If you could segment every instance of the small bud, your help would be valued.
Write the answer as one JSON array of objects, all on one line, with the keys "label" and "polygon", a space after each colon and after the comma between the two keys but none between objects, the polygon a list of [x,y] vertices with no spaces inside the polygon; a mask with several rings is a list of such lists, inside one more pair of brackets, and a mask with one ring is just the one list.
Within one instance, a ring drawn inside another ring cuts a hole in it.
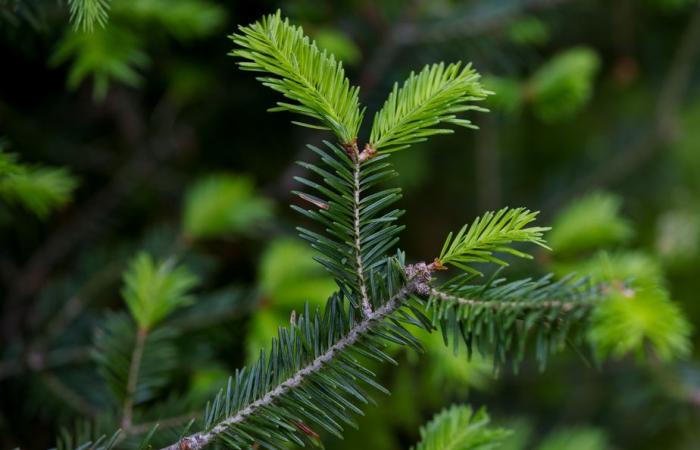
[{"label": "small bud", "polygon": [[363,150],[359,155],[359,162],[363,162],[372,158],[376,156],[377,152],[375,149],[368,144],[366,144]]},{"label": "small bud", "polygon": [[434,268],[432,263],[429,265],[423,262],[421,262],[414,264],[405,265],[404,271],[407,279],[415,284],[414,285],[416,292],[422,295],[428,295],[430,292],[430,284]]}]

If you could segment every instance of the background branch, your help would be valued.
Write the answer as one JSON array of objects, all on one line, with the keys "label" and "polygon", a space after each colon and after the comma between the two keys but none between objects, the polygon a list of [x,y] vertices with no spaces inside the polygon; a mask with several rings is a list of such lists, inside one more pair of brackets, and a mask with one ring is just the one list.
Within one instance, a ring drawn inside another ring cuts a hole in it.
[{"label": "background branch", "polygon": [[633,174],[652,159],[656,153],[666,145],[675,141],[678,133],[678,114],[689,84],[693,70],[697,70],[697,64],[700,53],[700,5],[695,9],[681,39],[660,89],[653,120],[645,128],[646,132],[633,143],[617,152],[588,174],[575,180],[570,188],[555,195],[545,203],[543,210],[550,212],[558,210],[569,201],[593,189],[620,183]]}]

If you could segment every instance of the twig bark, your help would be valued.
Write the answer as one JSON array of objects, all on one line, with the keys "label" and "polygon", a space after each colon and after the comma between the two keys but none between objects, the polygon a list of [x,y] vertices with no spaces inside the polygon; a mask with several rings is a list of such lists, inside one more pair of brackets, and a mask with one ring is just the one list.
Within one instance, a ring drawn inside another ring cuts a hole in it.
[{"label": "twig bark", "polygon": [[123,405],[121,425],[123,429],[127,430],[131,428],[132,424],[133,410],[141,365],[145,345],[148,334],[148,330],[140,327],[137,333],[129,370],[127,384],[127,390]]},{"label": "twig bark", "polygon": [[569,312],[576,308],[585,305],[581,303],[565,302],[555,300],[532,302],[520,302],[510,301],[506,302],[500,301],[488,301],[461,297],[446,293],[435,288],[431,288],[428,294],[443,301],[452,302],[462,305],[477,307],[483,307],[495,309],[518,309],[522,310],[531,309],[555,309],[564,312]]},{"label": "twig bark", "polygon": [[367,291],[364,270],[364,265],[362,259],[361,234],[360,207],[361,198],[360,195],[360,179],[361,163],[359,155],[356,150],[353,157],[354,167],[353,173],[354,181],[354,221],[353,225],[354,239],[354,245],[356,264],[356,269],[358,280],[358,286],[361,300],[362,308],[365,317],[370,317],[372,313],[372,306]]}]

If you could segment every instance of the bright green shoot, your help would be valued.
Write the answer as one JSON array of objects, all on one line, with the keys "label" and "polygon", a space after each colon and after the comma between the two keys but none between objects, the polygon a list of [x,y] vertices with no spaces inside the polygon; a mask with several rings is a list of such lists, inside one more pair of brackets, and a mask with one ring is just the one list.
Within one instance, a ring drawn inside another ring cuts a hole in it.
[{"label": "bright green shoot", "polygon": [[332,131],[350,154],[357,154],[361,162],[379,153],[404,149],[411,144],[424,141],[428,136],[453,132],[440,124],[473,127],[469,120],[458,118],[457,114],[472,110],[485,111],[471,103],[484,99],[489,94],[479,83],[480,75],[469,65],[440,63],[427,66],[417,74],[412,73],[400,89],[397,83],[381,110],[375,115],[369,142],[360,153],[357,140],[364,113],[359,103],[359,88],[350,85],[341,63],[328,53],[319,49],[315,43],[305,36],[302,28],[290,24],[279,11],[243,28],[231,38],[242,48],[231,51],[232,55],[244,59],[239,64],[242,69],[271,74],[258,79],[265,85],[281,93],[294,103],[279,102],[273,111],[288,111],[312,118],[313,122],[293,122],[302,126]]},{"label": "bright green shoot", "polygon": [[472,102],[483,100],[489,93],[479,84],[480,76],[470,65],[463,66],[459,63],[448,64],[438,63],[426,67],[417,74],[412,72],[401,88],[396,84],[381,110],[375,115],[369,144],[376,151],[396,151],[406,148],[411,144],[425,141],[431,135],[453,133],[451,129],[437,126],[441,124],[475,128],[471,121],[457,117],[457,114],[470,110],[485,111],[485,109],[474,106]]},{"label": "bright green shoot", "polygon": [[469,406],[453,406],[435,415],[433,419],[420,430],[421,442],[412,450],[488,450],[498,448],[506,437],[511,433],[507,430],[493,427],[489,425],[490,419],[485,409],[481,409],[475,412]]},{"label": "bright green shoot", "polygon": [[125,273],[122,295],[140,329],[146,330],[150,329],[177,308],[188,304],[193,299],[187,294],[198,282],[197,278],[183,267],[177,267],[173,259],[158,263],[146,253],[142,253],[136,256]]},{"label": "bright green shoot", "polygon": [[511,244],[519,242],[535,244],[544,248],[548,248],[542,234],[550,229],[546,227],[528,227],[535,219],[538,213],[522,208],[511,209],[504,208],[496,212],[487,212],[481,217],[477,217],[471,225],[465,225],[454,237],[451,232],[447,238],[438,259],[439,263],[450,265],[475,274],[480,273],[470,264],[477,263],[493,263],[501,265],[507,265],[506,261],[495,255],[495,253],[508,254],[523,258],[532,258],[530,255],[514,248]]},{"label": "bright green shoot", "polygon": [[303,122],[295,122],[296,124],[313,128],[331,130],[343,144],[351,144],[357,137],[363,114],[359,107],[358,88],[350,85],[341,63],[332,55],[319,49],[316,44],[305,35],[301,27],[292,25],[278,11],[251,25],[239,28],[240,33],[231,37],[240,48],[230,53],[245,60],[238,64],[244,70],[267,73],[273,75],[258,78],[264,85],[283,94],[287,98],[295,103],[279,102],[273,111],[290,111],[315,119],[315,123]]}]

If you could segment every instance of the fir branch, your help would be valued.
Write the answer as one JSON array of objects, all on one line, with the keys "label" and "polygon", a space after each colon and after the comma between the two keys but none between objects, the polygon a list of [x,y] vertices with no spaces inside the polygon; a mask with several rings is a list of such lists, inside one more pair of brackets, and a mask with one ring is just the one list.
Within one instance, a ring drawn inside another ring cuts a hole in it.
[{"label": "fir branch", "polygon": [[372,187],[397,175],[386,159],[389,155],[383,155],[361,162],[357,149],[352,149],[353,154],[349,155],[339,147],[326,142],[329,151],[324,151],[315,147],[309,147],[321,157],[321,165],[299,164],[323,178],[321,183],[297,176],[299,182],[313,189],[315,195],[294,191],[301,199],[313,205],[315,209],[305,209],[293,204],[293,209],[324,226],[324,234],[299,227],[301,237],[308,241],[321,254],[316,259],[346,288],[357,293],[360,308],[367,313],[371,308],[372,304],[367,285],[367,275],[384,262],[387,252],[398,240],[397,234],[404,228],[394,223],[403,212],[395,209],[385,212],[387,208],[400,198],[400,189],[395,188],[369,193]]},{"label": "fir branch", "polygon": [[[199,432],[186,437],[162,450],[178,450],[185,447],[191,450],[199,450],[214,442],[218,438],[229,438],[229,442],[235,442],[231,436],[226,436],[234,426],[242,424],[249,420],[260,411],[265,411],[281,401],[283,397],[306,383],[313,376],[317,374],[331,362],[339,359],[341,355],[357,344],[371,333],[386,319],[403,305],[403,301],[419,289],[420,285],[426,281],[422,278],[416,277],[405,284],[379,308],[371,312],[353,325],[346,333],[324,351],[267,392],[261,397],[214,424],[208,431]],[[307,312],[303,319],[310,319]],[[278,412],[280,418],[285,416]],[[331,302],[327,308],[333,307]]]},{"label": "fir branch", "polygon": [[134,257],[124,275],[124,286],[122,290],[122,295],[130,311],[140,330],[149,330],[175,310],[190,303],[193,299],[188,293],[198,282],[197,277],[188,271],[185,267],[177,266],[174,258],[159,262],[154,260],[149,254],[142,252]]},{"label": "fir branch", "polygon": [[440,63],[427,66],[418,74],[412,73],[401,88],[396,84],[381,110],[374,117],[369,146],[373,151],[395,151],[407,148],[411,144],[425,141],[430,135],[452,133],[451,129],[438,126],[442,124],[469,127],[474,127],[469,120],[457,118],[457,114],[470,110],[484,110],[469,103],[483,99],[489,94],[479,83],[479,74],[469,65],[463,66],[458,62],[446,66]]},{"label": "fir branch", "polygon": [[274,402],[277,398],[303,383],[309,375],[319,371],[323,366],[348,347],[354,344],[368,332],[370,331],[374,323],[380,321],[397,309],[401,300],[411,293],[412,286],[405,286],[384,305],[376,311],[370,312],[368,316],[352,328],[348,334],[333,345],[324,353],[316,358],[308,365],[296,373],[267,394],[261,399],[256,401],[233,416],[222,421],[213,428],[209,433],[215,435],[224,431],[228,426],[242,421],[257,410]]},{"label": "fir branch", "polygon": [[549,275],[536,280],[526,279],[508,282],[501,278],[493,278],[485,284],[471,284],[474,274],[463,274],[439,288],[430,287],[428,309],[432,311],[433,321],[441,327],[446,344],[451,340],[456,347],[461,339],[470,351],[475,347],[483,354],[492,355],[496,364],[503,364],[512,359],[515,364],[523,358],[526,344],[531,336],[537,344],[535,355],[541,365],[545,364],[548,355],[559,349],[568,338],[575,324],[588,320],[598,304],[607,300],[609,287],[591,284],[589,280],[570,276],[554,282]]},{"label": "fir branch", "polygon": [[580,303],[555,300],[548,300],[536,302],[528,302],[489,300],[474,298],[456,296],[440,290],[436,288],[431,288],[429,292],[430,296],[446,302],[450,302],[463,306],[484,308],[497,309],[532,310],[542,309],[545,310],[557,310],[565,313],[570,311],[577,307],[585,306]]},{"label": "fir branch", "polygon": [[123,313],[114,313],[107,316],[103,324],[96,332],[93,356],[97,363],[99,372],[105,380],[107,387],[114,396],[117,403],[126,406],[122,414],[128,417],[132,408],[154,398],[171,379],[172,371],[177,363],[177,349],[174,342],[176,331],[169,327],[163,326],[150,329],[146,332],[136,326],[132,318]]},{"label": "fir branch", "polygon": [[[294,349],[317,348],[312,335],[290,348],[280,343],[280,350],[271,352],[269,362],[262,356],[258,364],[248,371],[239,372],[233,389],[230,383],[225,394],[219,395],[205,413],[205,423],[216,415],[216,411],[229,412],[202,431],[190,435],[162,450],[177,450],[184,448],[199,450],[221,439],[234,448],[255,443],[272,448],[279,448],[278,442],[292,439],[299,427],[290,427],[289,423],[297,423],[294,414],[286,409],[292,407],[306,409],[306,417],[335,432],[334,418],[347,419],[345,409],[355,410],[351,403],[335,392],[359,392],[357,386],[345,385],[350,380],[341,378],[338,369],[328,369],[341,361],[342,365],[349,361],[347,354],[365,339],[373,335],[403,343],[407,336],[399,334],[390,335],[396,322],[387,325],[393,314],[403,307],[410,307],[411,296],[438,294],[442,301],[453,301],[451,305],[436,305],[434,295],[428,302],[436,313],[436,320],[442,319],[447,308],[483,306],[488,303],[509,307],[496,309],[505,310],[516,304],[516,298],[520,298],[523,305],[532,305],[533,309],[559,309],[573,312],[574,297],[580,296],[582,306],[590,306],[593,301],[583,300],[588,293],[581,285],[567,280],[557,283],[549,283],[547,279],[534,282],[527,280],[503,285],[497,280],[486,286],[449,285],[442,290],[431,287],[435,264],[418,263],[404,267],[406,277],[404,283],[383,305],[357,321],[331,345],[257,396],[255,392],[269,382],[279,364],[277,358],[289,359],[283,354],[287,349],[303,362],[305,357],[296,353]],[[310,316],[308,310],[293,324],[291,333],[280,331],[280,339],[287,335],[294,342],[293,336],[298,332],[300,337],[311,331],[309,324],[326,329]],[[459,304],[460,297],[450,292],[459,290],[469,292],[477,299],[477,290],[482,291],[479,304]],[[389,356],[380,357],[374,346],[366,345],[363,354],[385,360]],[[338,310],[339,305],[332,300],[328,304],[325,316]],[[316,402],[320,405],[338,404],[338,412],[327,408],[317,409]],[[465,330],[465,338],[481,326],[472,321],[473,331]],[[562,300],[556,302],[542,300],[560,294]],[[541,328],[545,329],[549,319],[540,317]],[[236,409],[235,402],[244,402]],[[370,382],[369,378],[362,376],[362,380]],[[496,346],[505,344],[496,340]],[[320,336],[321,342],[329,338]],[[303,426],[314,434],[313,429]]]},{"label": "fir branch", "polygon": [[471,225],[466,225],[453,237],[452,232],[448,236],[438,259],[443,264],[449,264],[468,272],[478,274],[478,271],[468,264],[489,262],[501,265],[508,265],[505,261],[495,256],[494,253],[505,253],[524,258],[531,258],[531,256],[515,249],[510,245],[514,242],[529,242],[548,249],[542,236],[543,232],[550,229],[546,227],[527,227],[534,220],[539,212],[532,212],[524,208],[509,209],[504,208],[496,212],[487,212],[482,217],[477,217]]},{"label": "fir branch", "polygon": [[260,77],[259,80],[266,86],[281,93],[296,103],[278,102],[273,111],[285,110],[316,119],[320,124],[301,122],[294,122],[301,126],[331,130],[339,139],[342,144],[351,145],[355,142],[363,116],[359,106],[358,87],[351,86],[345,75],[342,65],[333,55],[318,49],[316,43],[305,36],[302,27],[291,25],[279,10],[274,14],[268,15],[252,25],[239,28],[239,33],[231,36],[232,40],[242,48],[234,50],[231,54],[244,60],[238,64],[244,70],[270,73],[274,77]]}]

